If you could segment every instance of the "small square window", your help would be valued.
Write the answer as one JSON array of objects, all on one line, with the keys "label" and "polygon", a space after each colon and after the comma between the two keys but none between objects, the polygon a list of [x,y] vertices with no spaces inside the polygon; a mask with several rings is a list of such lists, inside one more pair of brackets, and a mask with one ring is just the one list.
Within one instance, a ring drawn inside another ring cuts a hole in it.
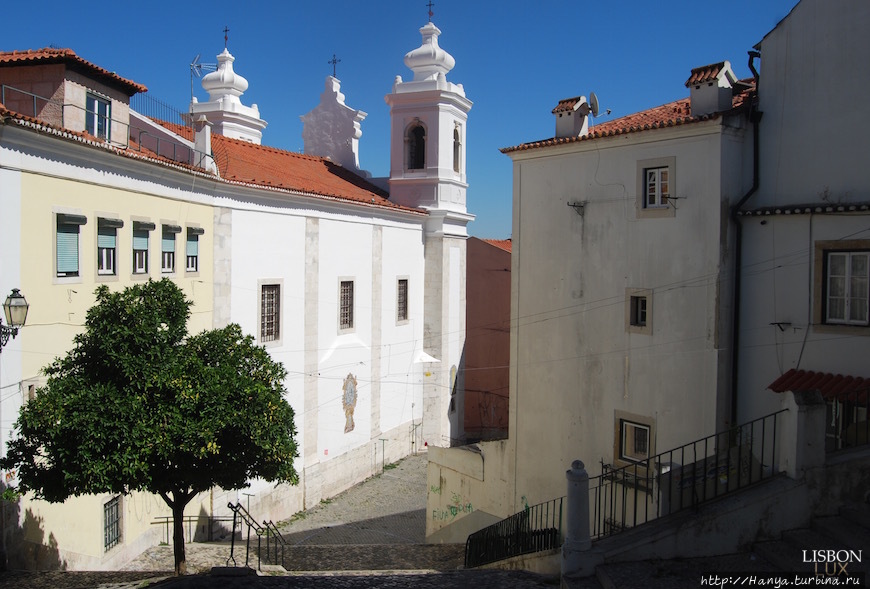
[{"label": "small square window", "polygon": [[354,281],[340,281],[340,299],[339,322],[340,329],[344,330],[353,328],[354,324]]},{"label": "small square window", "polygon": [[408,320],[408,279],[399,279],[397,285],[397,321],[402,322]]},{"label": "small square window", "polygon": [[280,325],[281,289],[280,284],[261,284],[261,291],[260,320],[260,343],[276,341],[280,339]]},{"label": "small square window", "polygon": [[111,104],[109,100],[90,94],[86,96],[86,110],[85,131],[98,138],[110,140],[111,118]]},{"label": "small square window", "polygon": [[637,199],[636,206],[638,218],[675,217],[675,210],[673,199],[676,198],[675,189],[676,157],[663,157],[637,162]]},{"label": "small square window", "polygon": [[652,334],[652,290],[648,289],[626,289],[626,305],[625,314],[627,331],[637,333]]},{"label": "small square window", "polygon": [[121,543],[121,496],[116,496],[104,504],[104,549],[107,553],[111,548]]},{"label": "small square window", "polygon": [[666,166],[665,167],[649,168],[644,170],[645,176],[645,185],[643,199],[643,204],[644,208],[656,208],[667,207],[670,194],[669,189],[669,170]]},{"label": "small square window", "polygon": [[647,296],[631,296],[630,301],[631,308],[630,323],[632,326],[645,327],[647,324]]},{"label": "small square window", "polygon": [[623,460],[636,463],[644,463],[649,459],[650,441],[650,428],[646,425],[622,419],[620,421],[620,458]]}]

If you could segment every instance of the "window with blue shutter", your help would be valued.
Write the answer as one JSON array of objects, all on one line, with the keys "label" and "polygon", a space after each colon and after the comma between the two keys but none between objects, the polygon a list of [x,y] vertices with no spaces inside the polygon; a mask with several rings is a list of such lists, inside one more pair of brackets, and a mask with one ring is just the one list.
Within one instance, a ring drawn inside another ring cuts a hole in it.
[{"label": "window with blue shutter", "polygon": [[161,254],[161,268],[163,273],[175,273],[176,234],[181,232],[181,227],[173,225],[168,225],[164,224],[162,228]]},{"label": "window with blue shutter", "polygon": [[61,277],[74,277],[79,276],[79,227],[87,222],[86,217],[80,215],[62,214],[56,214],[56,276]]},{"label": "window with blue shutter", "polygon": [[117,271],[116,264],[117,238],[117,229],[123,226],[123,221],[118,219],[98,218],[98,224],[97,247],[97,270],[99,275],[116,275]]},{"label": "window with blue shutter", "polygon": [[186,272],[198,272],[198,245],[199,236],[204,233],[204,229],[193,227],[187,227],[186,254]]},{"label": "window with blue shutter", "polygon": [[133,274],[148,274],[148,260],[149,232],[157,226],[153,223],[147,222],[133,221]]}]

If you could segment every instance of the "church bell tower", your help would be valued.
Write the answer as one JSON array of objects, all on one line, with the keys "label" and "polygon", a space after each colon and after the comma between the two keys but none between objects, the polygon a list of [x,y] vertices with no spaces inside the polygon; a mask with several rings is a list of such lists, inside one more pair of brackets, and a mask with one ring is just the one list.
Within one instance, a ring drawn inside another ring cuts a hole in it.
[{"label": "church bell tower", "polygon": [[438,38],[441,32],[431,21],[430,11],[430,21],[420,29],[423,44],[405,55],[404,62],[413,72],[413,80],[405,82],[397,75],[391,94],[386,96],[391,118],[390,200],[398,204],[425,210],[428,214],[424,230],[425,279],[424,290],[424,351],[435,360],[423,367],[423,437],[426,444],[443,447],[464,443],[464,372],[463,359],[466,325],[466,254],[467,224],[475,218],[466,210],[466,154],[467,116],[472,104],[461,85],[447,81],[446,75],[455,65],[455,59],[439,46]]}]

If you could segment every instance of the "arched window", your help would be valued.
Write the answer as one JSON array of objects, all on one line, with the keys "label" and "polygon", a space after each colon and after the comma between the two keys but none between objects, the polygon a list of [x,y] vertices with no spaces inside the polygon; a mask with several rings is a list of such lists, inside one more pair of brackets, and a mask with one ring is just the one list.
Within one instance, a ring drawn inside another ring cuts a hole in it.
[{"label": "arched window", "polygon": [[425,129],[419,124],[412,127],[408,133],[408,169],[423,169],[425,166]]},{"label": "arched window", "polygon": [[454,129],[453,156],[453,168],[456,173],[461,173],[461,143],[460,130],[458,126]]}]

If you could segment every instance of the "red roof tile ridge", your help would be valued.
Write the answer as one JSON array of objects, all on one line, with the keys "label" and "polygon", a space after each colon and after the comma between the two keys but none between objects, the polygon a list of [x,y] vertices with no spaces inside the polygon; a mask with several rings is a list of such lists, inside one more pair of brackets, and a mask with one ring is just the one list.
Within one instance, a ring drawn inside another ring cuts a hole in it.
[{"label": "red roof tile ridge", "polygon": [[133,94],[140,92],[147,92],[147,87],[117,74],[99,66],[83,58],[70,48],[58,48],[46,47],[39,49],[17,50],[4,52],[0,52],[0,63],[9,63],[19,61],[36,61],[40,59],[61,59],[71,61],[87,68],[99,75],[110,79],[116,83],[126,87]]},{"label": "red roof tile ridge", "polygon": [[481,240],[493,246],[508,252],[512,252],[512,243],[511,239],[493,239],[485,238]]},{"label": "red roof tile ridge", "polygon": [[789,391],[820,391],[823,397],[827,399],[838,399],[848,396],[862,395],[866,397],[870,391],[870,378],[858,377],[831,373],[800,370],[792,368],[783,374],[770,384],[767,388],[777,393]]}]

